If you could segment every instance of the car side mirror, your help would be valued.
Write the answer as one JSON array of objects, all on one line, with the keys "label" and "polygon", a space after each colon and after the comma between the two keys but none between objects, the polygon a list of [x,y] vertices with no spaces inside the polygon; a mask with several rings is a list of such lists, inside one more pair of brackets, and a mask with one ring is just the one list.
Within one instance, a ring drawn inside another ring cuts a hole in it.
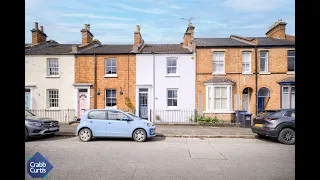
[{"label": "car side mirror", "polygon": [[132,120],[127,117],[125,117],[121,120],[126,121],[130,121]]}]

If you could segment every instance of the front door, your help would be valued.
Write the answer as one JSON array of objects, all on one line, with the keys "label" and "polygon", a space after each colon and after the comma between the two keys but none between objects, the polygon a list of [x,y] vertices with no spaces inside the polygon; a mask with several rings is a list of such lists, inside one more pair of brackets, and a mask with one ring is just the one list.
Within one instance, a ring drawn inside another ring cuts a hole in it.
[{"label": "front door", "polygon": [[265,97],[258,97],[258,113],[259,113],[263,111],[264,111],[264,105]]},{"label": "front door", "polygon": [[87,104],[88,99],[87,95],[88,95],[87,89],[79,89],[78,96],[78,118],[82,118],[81,117],[84,111],[88,109],[88,102]]},{"label": "front door", "polygon": [[139,117],[140,117],[144,119],[148,119],[148,89],[139,89]]},{"label": "front door", "polygon": [[108,110],[107,117],[107,136],[110,137],[130,137],[132,136],[130,131],[131,123],[133,121],[126,121],[122,119],[126,118],[130,118],[121,112],[110,110]]},{"label": "front door", "polygon": [[31,107],[30,104],[31,106],[31,101],[30,96],[31,98],[30,89],[25,89],[25,109],[31,109]]},{"label": "front door", "polygon": [[246,88],[243,90],[242,99],[242,109],[246,111],[250,112],[249,107],[250,106],[249,99],[249,90],[250,89]]}]

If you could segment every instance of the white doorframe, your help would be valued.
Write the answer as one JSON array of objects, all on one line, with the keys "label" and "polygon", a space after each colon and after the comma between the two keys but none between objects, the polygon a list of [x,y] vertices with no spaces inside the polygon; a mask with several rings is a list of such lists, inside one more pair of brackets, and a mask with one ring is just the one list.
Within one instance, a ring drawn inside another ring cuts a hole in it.
[{"label": "white doorframe", "polygon": [[36,85],[28,85],[30,86],[25,86],[25,89],[29,89],[30,91],[30,109],[33,109],[32,103],[33,101],[33,90],[35,86]]},{"label": "white doorframe", "polygon": [[78,103],[79,89],[87,89],[87,94],[88,98],[87,103],[88,108],[91,109],[90,106],[91,96],[90,89],[91,85],[74,85],[75,89],[76,87],[75,100],[75,113],[77,117],[78,115]]},{"label": "white doorframe", "polygon": [[142,88],[148,89],[148,120],[150,120],[150,109],[154,110],[151,108],[152,102],[153,99],[151,98],[153,97],[151,93],[152,93],[151,88],[152,90],[152,85],[136,85],[136,111],[135,115],[140,117],[139,114],[139,89],[144,89]]},{"label": "white doorframe", "polygon": [[[247,98],[248,112],[250,112],[250,88],[246,88],[248,89]],[[242,100],[243,98],[243,93],[242,95]],[[242,105],[243,107],[243,102]],[[242,109],[243,109],[243,108],[242,107]]]}]

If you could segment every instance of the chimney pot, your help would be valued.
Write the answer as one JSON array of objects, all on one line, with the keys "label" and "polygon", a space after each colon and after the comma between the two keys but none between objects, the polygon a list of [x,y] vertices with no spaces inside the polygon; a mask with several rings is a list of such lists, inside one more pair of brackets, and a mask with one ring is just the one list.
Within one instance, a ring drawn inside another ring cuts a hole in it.
[{"label": "chimney pot", "polygon": [[138,25],[136,25],[136,32],[140,32],[140,26]]},{"label": "chimney pot", "polygon": [[40,31],[44,32],[43,26],[40,26]]},{"label": "chimney pot", "polygon": [[38,22],[36,22],[34,23],[35,27],[33,28],[38,29]]}]

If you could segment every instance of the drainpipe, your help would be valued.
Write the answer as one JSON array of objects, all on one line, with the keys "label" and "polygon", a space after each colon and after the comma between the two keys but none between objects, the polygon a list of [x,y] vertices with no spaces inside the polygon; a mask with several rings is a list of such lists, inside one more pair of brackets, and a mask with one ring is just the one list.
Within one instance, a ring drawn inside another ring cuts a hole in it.
[{"label": "drainpipe", "polygon": [[[128,61],[128,64],[127,62],[128,70],[128,84],[127,82],[128,90],[128,98],[130,99],[129,92],[129,55],[127,56],[128,58],[127,57]],[[128,111],[130,111],[130,109],[128,106]],[[132,100],[130,100],[130,101],[131,101]]]},{"label": "drainpipe", "polygon": [[[154,52],[152,52],[153,60],[153,107],[152,111],[154,114],[155,106],[155,59]],[[152,120],[154,120],[154,116],[152,116]]]},{"label": "drainpipe", "polygon": [[97,65],[96,54],[94,54],[94,109],[97,109]]},{"label": "drainpipe", "polygon": [[255,103],[256,110],[255,114],[257,117],[258,111],[258,67],[257,52],[257,45],[255,45],[255,75],[256,75],[255,79],[255,83],[256,99],[256,105]]}]

